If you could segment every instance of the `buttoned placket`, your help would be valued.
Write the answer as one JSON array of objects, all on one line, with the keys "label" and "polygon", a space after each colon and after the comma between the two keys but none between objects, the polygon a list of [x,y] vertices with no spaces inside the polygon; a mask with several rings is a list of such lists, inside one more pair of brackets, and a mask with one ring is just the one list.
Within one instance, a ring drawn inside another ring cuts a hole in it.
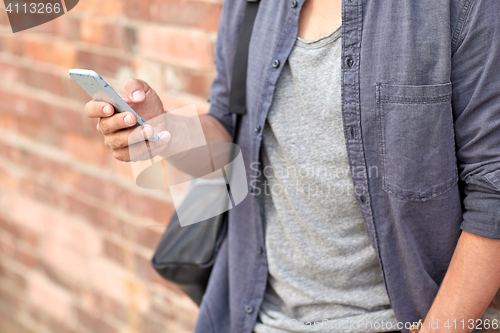
[{"label": "buttoned placket", "polygon": [[353,183],[355,190],[355,195],[364,219],[365,227],[370,238],[374,240],[374,248],[381,263],[382,273],[384,276],[384,271],[379,249],[376,231],[368,188],[368,176],[363,141],[363,133],[361,125],[360,80],[360,64],[362,19],[362,0],[343,0],[342,25],[342,113],[346,145]]}]

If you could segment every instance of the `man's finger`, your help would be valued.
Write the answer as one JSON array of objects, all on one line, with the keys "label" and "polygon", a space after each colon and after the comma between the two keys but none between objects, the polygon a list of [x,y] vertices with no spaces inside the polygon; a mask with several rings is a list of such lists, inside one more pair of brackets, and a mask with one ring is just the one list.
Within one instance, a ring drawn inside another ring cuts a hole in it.
[{"label": "man's finger", "polygon": [[[159,155],[164,157],[167,153],[169,148],[167,141],[161,139],[155,142],[151,141],[144,142],[140,142],[133,144],[129,145],[128,150],[129,155],[128,156],[129,161],[135,161],[146,160]],[[170,133],[166,132],[161,132],[163,133],[158,133],[160,137],[165,136],[170,137]]]},{"label": "man's finger", "polygon": [[135,115],[130,112],[124,112],[122,113],[118,113],[110,117],[106,118],[101,118],[99,122],[99,126],[101,133],[105,135],[108,134],[113,133],[119,130],[130,127],[136,124],[137,120]]},{"label": "man's finger", "polygon": [[130,101],[134,102],[135,103],[140,103],[144,101],[145,99],[146,94],[150,89],[149,85],[144,81],[136,79],[128,79],[125,83],[124,89],[124,93]]},{"label": "man's finger", "polygon": [[88,118],[102,118],[109,117],[114,114],[114,110],[113,106],[108,103],[104,102],[99,102],[92,100],[86,104],[85,108],[85,112]]},{"label": "man's finger", "polygon": [[156,155],[152,148],[147,146],[143,143],[137,143],[123,148],[113,149],[113,157],[118,160],[126,162],[131,162],[148,160],[152,159]]},{"label": "man's finger", "polygon": [[115,132],[110,134],[105,137],[105,143],[107,147],[113,150],[130,146],[136,143],[145,141],[153,136],[154,131],[152,127],[147,125],[140,128],[128,129]]}]

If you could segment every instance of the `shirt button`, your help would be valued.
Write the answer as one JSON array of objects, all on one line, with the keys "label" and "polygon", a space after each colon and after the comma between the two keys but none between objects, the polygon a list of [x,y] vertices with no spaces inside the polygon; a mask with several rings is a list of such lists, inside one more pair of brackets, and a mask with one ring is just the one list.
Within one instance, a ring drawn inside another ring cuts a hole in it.
[{"label": "shirt button", "polygon": [[297,6],[297,1],[296,0],[292,0],[291,5],[292,8],[296,8]]},{"label": "shirt button", "polygon": [[253,306],[249,305],[246,305],[245,308],[245,312],[249,314],[251,314],[253,311]]},{"label": "shirt button", "polygon": [[256,125],[254,130],[255,130],[256,133],[259,133],[261,129],[261,126],[260,125]]},{"label": "shirt button", "polygon": [[278,68],[280,65],[280,61],[276,59],[275,59],[272,64],[272,65],[274,68]]},{"label": "shirt button", "polygon": [[349,57],[346,62],[348,67],[351,68],[353,66],[354,62],[354,61],[353,59]]},{"label": "shirt button", "polygon": [[360,196],[360,201],[364,204],[366,201],[366,197],[363,195]]},{"label": "shirt button", "polygon": [[257,246],[257,251],[260,255],[261,254],[264,252],[263,247],[259,246],[258,248]]}]

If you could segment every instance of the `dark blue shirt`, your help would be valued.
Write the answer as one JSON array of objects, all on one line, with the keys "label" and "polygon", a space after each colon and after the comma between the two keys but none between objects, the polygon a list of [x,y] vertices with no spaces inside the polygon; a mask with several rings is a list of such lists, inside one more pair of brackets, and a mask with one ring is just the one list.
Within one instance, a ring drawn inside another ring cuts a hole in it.
[{"label": "dark blue shirt", "polygon": [[[500,0],[344,0],[342,8],[342,113],[346,144],[356,196],[370,240],[377,253],[391,304],[400,322],[415,322],[425,317],[443,279],[462,229],[488,238],[500,238],[500,19]],[[246,165],[251,195],[229,213],[228,235],[217,258],[200,310],[196,329],[198,333],[251,332],[266,288],[267,269],[262,220],[255,194],[262,132],[277,80],[297,37],[299,13],[304,0],[262,0],[250,43],[247,86],[247,108],[238,139]],[[234,56],[245,7],[245,0],[225,0],[216,45],[217,75],[212,86],[210,115],[216,118],[231,132],[233,120],[228,111],[230,81]],[[297,133],[299,137],[322,133]]]}]

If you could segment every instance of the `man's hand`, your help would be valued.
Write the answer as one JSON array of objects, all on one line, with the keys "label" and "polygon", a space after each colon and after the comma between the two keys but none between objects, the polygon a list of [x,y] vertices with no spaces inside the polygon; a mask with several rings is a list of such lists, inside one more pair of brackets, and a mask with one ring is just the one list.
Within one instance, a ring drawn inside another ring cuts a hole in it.
[{"label": "man's hand", "polygon": [[[153,135],[154,131],[151,126],[144,126],[141,131],[133,131],[137,122],[136,116],[132,112],[114,113],[113,106],[105,102],[90,101],[85,108],[86,115],[91,118],[98,118],[97,130],[101,132],[104,136],[105,145],[112,150],[113,156],[117,159],[123,161],[130,161],[129,149],[129,145],[149,138]],[[121,96],[146,122],[151,119],[160,116],[165,113],[162,102],[154,90],[144,81],[135,79],[130,79],[125,82],[124,92]],[[170,134],[167,132],[159,133],[163,143],[170,141]]]},{"label": "man's hand", "polygon": [[463,231],[458,243],[449,267],[438,293],[419,333],[439,333],[443,332],[466,333],[470,332],[477,326],[478,328],[485,327],[479,319],[483,314],[498,290],[500,286],[500,240],[487,238]]}]

